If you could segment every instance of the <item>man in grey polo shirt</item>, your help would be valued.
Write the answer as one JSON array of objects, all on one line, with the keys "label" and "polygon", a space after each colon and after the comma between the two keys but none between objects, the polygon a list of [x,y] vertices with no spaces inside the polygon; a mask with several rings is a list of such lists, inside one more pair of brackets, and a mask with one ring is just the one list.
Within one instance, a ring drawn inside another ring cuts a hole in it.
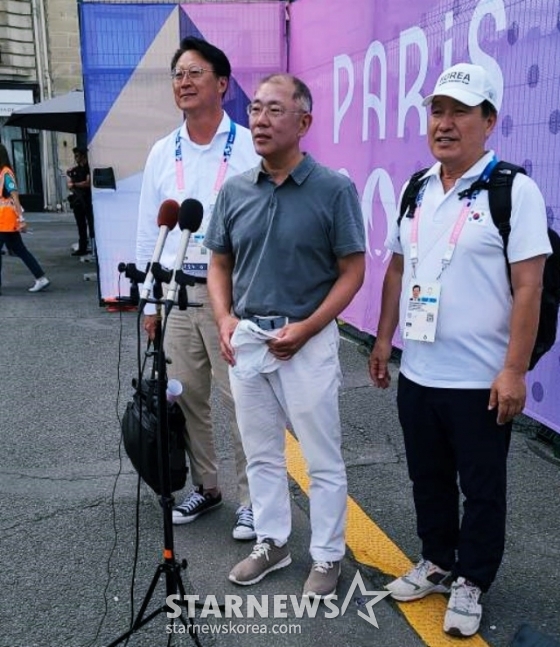
[{"label": "man in grey polo shirt", "polygon": [[251,132],[257,153],[263,158],[262,165],[226,182],[217,200],[204,244],[213,251],[208,277],[208,288],[219,330],[222,354],[230,365],[230,381],[248,465],[247,470],[258,539],[250,556],[235,566],[228,578],[239,585],[250,585],[292,562],[287,542],[292,525],[285,460],[285,427],[289,419],[302,447],[311,480],[310,501],[312,570],[304,586],[304,596],[328,598],[334,596],[345,548],[346,474],[341,452],[341,432],[338,405],[340,370],[338,358],[339,336],[335,318],[349,304],[363,282],[365,245],[362,216],[356,189],[349,179],[320,165],[300,150],[300,142],[311,126],[312,97],[306,85],[292,75],[276,74],[262,80],[248,109]]}]

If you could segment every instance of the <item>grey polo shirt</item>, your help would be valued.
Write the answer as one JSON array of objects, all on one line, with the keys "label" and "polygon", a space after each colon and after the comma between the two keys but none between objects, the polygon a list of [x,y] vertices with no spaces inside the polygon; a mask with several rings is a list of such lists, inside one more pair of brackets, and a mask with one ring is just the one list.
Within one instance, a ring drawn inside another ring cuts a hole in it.
[{"label": "grey polo shirt", "polygon": [[324,300],[338,276],[337,259],[355,253],[365,251],[365,240],[362,214],[356,189],[350,179],[317,163],[310,155],[306,156],[282,184],[276,185],[261,166],[231,178],[223,186],[217,198],[212,218],[206,233],[204,243],[210,250],[234,255],[233,282],[233,306],[236,316],[243,318],[253,315],[283,315],[298,320],[309,317]]}]

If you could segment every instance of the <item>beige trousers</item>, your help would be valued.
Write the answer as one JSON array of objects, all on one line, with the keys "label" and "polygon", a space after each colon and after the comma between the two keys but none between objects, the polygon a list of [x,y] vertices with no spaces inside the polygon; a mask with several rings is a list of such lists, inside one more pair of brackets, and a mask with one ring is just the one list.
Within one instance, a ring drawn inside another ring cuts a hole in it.
[{"label": "beige trousers", "polygon": [[183,384],[183,391],[178,401],[186,419],[185,437],[193,484],[209,490],[218,486],[218,463],[214,443],[210,401],[212,378],[217,387],[228,414],[232,436],[237,477],[237,487],[239,504],[251,506],[246,471],[246,460],[235,415],[235,410],[229,383],[228,366],[220,354],[218,332],[213,316],[206,285],[197,284],[188,288],[189,301],[204,303],[200,308],[190,307],[183,312],[175,305],[167,320],[164,342],[166,356],[171,362],[168,366],[168,378],[178,379]]}]

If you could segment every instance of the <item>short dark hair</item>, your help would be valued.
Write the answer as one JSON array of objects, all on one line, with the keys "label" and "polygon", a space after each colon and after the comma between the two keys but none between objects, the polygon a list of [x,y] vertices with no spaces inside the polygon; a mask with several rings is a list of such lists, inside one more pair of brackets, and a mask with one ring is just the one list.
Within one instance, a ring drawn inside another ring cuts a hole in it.
[{"label": "short dark hair", "polygon": [[215,74],[219,77],[225,77],[229,80],[231,73],[231,65],[225,53],[220,49],[204,40],[194,37],[187,37],[181,40],[180,46],[173,56],[171,63],[171,70],[174,69],[180,57],[187,51],[193,50],[198,52],[202,57],[212,65]]},{"label": "short dark hair", "polygon": [[417,284],[415,284],[412,289],[414,290],[415,289],[421,290],[421,286]]},{"label": "short dark hair", "polygon": [[483,118],[487,118],[493,115],[493,116],[497,117],[497,110],[487,99],[480,104]]},{"label": "short dark hair", "polygon": [[74,154],[78,154],[87,155],[88,151],[89,150],[85,147],[82,147],[78,146],[73,148],[73,152]]},{"label": "short dark hair", "polygon": [[288,80],[292,82],[294,86],[294,92],[292,96],[293,100],[304,108],[305,112],[312,113],[313,101],[311,92],[308,86],[299,78],[289,73],[273,73],[263,78],[259,83],[259,87],[266,83],[282,79]]}]

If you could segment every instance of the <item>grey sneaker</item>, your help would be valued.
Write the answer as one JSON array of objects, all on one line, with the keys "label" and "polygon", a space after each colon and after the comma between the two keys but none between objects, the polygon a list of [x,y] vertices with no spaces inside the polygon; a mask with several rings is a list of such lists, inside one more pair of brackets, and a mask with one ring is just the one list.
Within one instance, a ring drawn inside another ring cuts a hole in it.
[{"label": "grey sneaker", "polygon": [[256,543],[250,555],[235,566],[228,576],[229,580],[239,585],[251,585],[256,583],[263,579],[267,574],[285,567],[291,563],[291,556],[287,544],[281,547],[277,547],[272,540],[267,538],[260,542]]},{"label": "grey sneaker", "polygon": [[45,276],[43,276],[35,281],[34,285],[30,288],[27,290],[32,293],[41,291],[50,285],[50,280]]},{"label": "grey sneaker", "polygon": [[341,565],[340,561],[331,562],[323,561],[314,561],[309,575],[304,585],[303,592],[303,597],[324,599],[324,600],[333,598],[336,593],[336,589],[341,569]]},{"label": "grey sneaker", "polygon": [[232,533],[234,539],[242,541],[254,540],[256,538],[256,534],[254,526],[254,520],[252,508],[249,506],[239,506],[236,512],[236,521]]},{"label": "grey sneaker", "polygon": [[186,497],[180,505],[173,508],[172,515],[172,524],[177,525],[187,524],[191,522],[201,515],[222,505],[222,498],[221,493],[214,497],[208,494],[204,494],[197,489],[193,489]]},{"label": "grey sneaker", "polygon": [[391,592],[391,597],[399,601],[411,601],[420,599],[432,593],[445,593],[449,592],[449,586],[446,582],[450,575],[450,571],[444,571],[430,561],[423,559],[406,574],[396,579],[384,587]]},{"label": "grey sneaker", "polygon": [[482,593],[481,589],[464,578],[460,577],[451,585],[451,593],[444,619],[444,631],[452,636],[465,637],[471,636],[477,633],[480,625],[482,613],[482,607],[479,600]]}]

